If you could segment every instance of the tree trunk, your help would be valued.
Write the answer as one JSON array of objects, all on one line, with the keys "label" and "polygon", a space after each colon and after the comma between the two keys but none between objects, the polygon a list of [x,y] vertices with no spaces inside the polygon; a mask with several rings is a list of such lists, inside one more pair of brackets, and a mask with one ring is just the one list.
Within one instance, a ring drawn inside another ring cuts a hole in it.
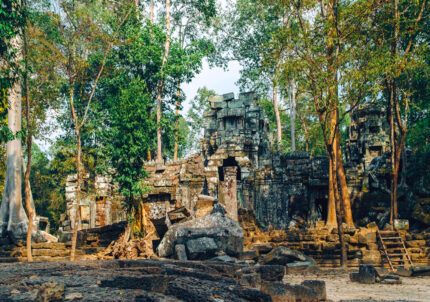
[{"label": "tree trunk", "polygon": [[177,161],[178,159],[178,120],[179,114],[180,96],[180,85],[178,82],[177,87],[177,96],[175,112],[175,119],[176,117],[175,126],[175,134],[174,153],[174,161]]},{"label": "tree trunk", "polygon": [[296,97],[295,84],[295,80],[291,79],[290,85],[291,89],[290,107],[290,111],[291,131],[291,148],[293,152],[296,151],[295,140],[295,129],[296,109]]},{"label": "tree trunk", "polygon": [[335,144],[335,148],[337,163],[337,175],[339,182],[342,202],[343,210],[344,210],[345,222],[349,225],[354,226],[353,220],[350,197],[347,184],[343,163],[341,150],[340,145],[340,135],[339,128],[337,128],[336,133]]},{"label": "tree trunk", "polygon": [[148,146],[147,153],[147,160],[150,161],[152,160],[151,151],[149,147]]},{"label": "tree trunk", "polygon": [[338,232],[339,240],[341,248],[341,252],[340,267],[346,269],[347,267],[347,251],[344,236],[342,224],[342,214],[341,210],[340,197],[336,172],[339,169],[335,166],[338,161],[336,158],[336,154],[335,150],[332,150],[330,155],[331,159],[332,169],[331,169],[333,184],[335,204],[336,216]]},{"label": "tree trunk", "polygon": [[395,161],[396,145],[395,135],[394,112],[394,108],[395,88],[394,81],[390,81],[390,83],[388,83],[388,87],[389,95],[387,115],[389,125],[390,135],[390,161],[392,173],[390,181],[390,201],[391,205],[390,210],[390,224],[393,225],[395,213],[394,215],[394,209],[397,208],[396,203],[397,191],[396,193],[397,188],[396,184],[397,178],[395,171],[395,167],[396,165]]},{"label": "tree trunk", "polygon": [[[7,157],[5,183],[2,202],[0,208],[0,236],[4,237],[7,235],[15,242],[19,241],[24,239],[26,235],[28,226],[28,220],[22,204],[21,185],[22,187],[22,150],[21,141],[18,137],[6,143],[6,150]],[[8,100],[8,127],[14,135],[21,131],[21,82],[18,78],[9,91]],[[11,39],[11,46],[19,51],[15,59],[15,62],[19,62],[22,58],[22,54],[20,51],[22,48],[22,38],[18,35]]]},{"label": "tree trunk", "polygon": [[30,102],[28,80],[28,57],[27,36],[26,30],[24,33],[24,46],[25,64],[24,83],[25,91],[26,109],[25,113],[27,133],[27,165],[25,169],[24,175],[25,183],[25,202],[29,220],[27,234],[26,242],[27,258],[28,262],[33,262],[32,253],[32,237],[33,221],[35,213],[34,205],[32,205],[31,189],[30,184],[31,161],[32,141],[32,137],[30,123]]},{"label": "tree trunk", "polygon": [[154,1],[152,0],[150,2],[150,12],[149,14],[150,24],[153,24],[154,18]]},{"label": "tree trunk", "polygon": [[80,131],[79,122],[75,111],[74,104],[74,85],[72,82],[70,90],[70,103],[73,117],[75,125],[76,138],[77,142],[77,150],[76,165],[77,177],[76,200],[75,207],[73,232],[72,239],[71,254],[70,258],[73,262],[75,259],[75,254],[77,242],[77,237],[78,229],[80,225],[80,207],[81,191],[83,174],[82,172],[81,157],[82,151]]},{"label": "tree trunk", "polygon": [[329,196],[327,214],[327,219],[326,224],[327,228],[331,230],[332,229],[336,227],[337,227],[336,212],[335,193],[334,182],[335,182],[333,170],[333,165],[332,161],[334,160],[329,155]]},{"label": "tree trunk", "polygon": [[277,140],[278,146],[281,144],[282,136],[281,122],[280,119],[279,110],[277,102],[277,85],[274,81],[273,84],[273,99],[272,99],[274,110],[277,127]]},{"label": "tree trunk", "polygon": [[167,31],[164,51],[160,73],[160,79],[158,83],[157,104],[157,112],[156,116],[157,128],[157,155],[156,159],[159,163],[163,160],[162,153],[162,130],[161,125],[162,105],[162,101],[164,85],[164,68],[167,62],[170,46],[170,30],[171,26],[170,21],[170,0],[166,0],[166,23]]}]

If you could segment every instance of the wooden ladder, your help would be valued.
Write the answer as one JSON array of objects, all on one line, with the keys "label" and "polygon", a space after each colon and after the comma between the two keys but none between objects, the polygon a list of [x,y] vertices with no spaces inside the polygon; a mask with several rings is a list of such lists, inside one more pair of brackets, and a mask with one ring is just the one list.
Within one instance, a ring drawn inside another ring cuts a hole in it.
[{"label": "wooden ladder", "polygon": [[380,231],[378,230],[377,232],[379,240],[381,244],[383,254],[386,258],[389,264],[392,271],[396,271],[398,267],[402,267],[406,268],[413,265],[412,261],[409,255],[404,242],[398,231],[399,230]]}]

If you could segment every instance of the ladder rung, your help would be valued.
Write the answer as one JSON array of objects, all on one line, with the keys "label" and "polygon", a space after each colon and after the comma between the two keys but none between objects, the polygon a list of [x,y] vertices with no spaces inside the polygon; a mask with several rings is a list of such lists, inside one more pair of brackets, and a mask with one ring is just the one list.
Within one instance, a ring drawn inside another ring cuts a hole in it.
[{"label": "ladder rung", "polygon": [[386,244],[391,245],[399,245],[399,244],[403,245],[403,242],[384,242],[385,245],[388,245]]},{"label": "ladder rung", "polygon": [[387,253],[388,256],[406,256],[406,254],[402,253]]},{"label": "ladder rung", "polygon": [[378,232],[382,235],[389,234],[397,234],[397,232],[395,231],[380,231]]},{"label": "ladder rung", "polygon": [[402,240],[402,238],[400,237],[380,237],[384,240],[392,240],[393,239]]}]

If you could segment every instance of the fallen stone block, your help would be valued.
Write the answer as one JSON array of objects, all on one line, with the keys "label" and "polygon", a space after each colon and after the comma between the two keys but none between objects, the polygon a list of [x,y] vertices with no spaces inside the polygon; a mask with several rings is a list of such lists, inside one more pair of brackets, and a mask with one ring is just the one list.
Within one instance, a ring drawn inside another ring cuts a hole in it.
[{"label": "fallen stone block", "polygon": [[358,277],[359,283],[367,284],[371,284],[376,283],[377,272],[376,271],[373,265],[367,264],[360,264],[359,269],[359,273],[358,271],[359,276]]},{"label": "fallen stone block", "polygon": [[255,273],[252,273],[248,274],[244,274],[240,277],[239,282],[240,285],[245,287],[254,288],[260,289],[261,285],[261,278],[259,274]]},{"label": "fallen stone block", "polygon": [[412,266],[411,268],[412,272],[412,276],[430,276],[430,266],[424,265],[421,265],[417,266]]},{"label": "fallen stone block", "polygon": [[188,258],[191,260],[202,260],[209,259],[215,256],[216,253],[218,249],[218,247],[214,240],[214,239],[207,237],[204,237],[186,241],[186,245]]},{"label": "fallen stone block", "polygon": [[289,249],[284,246],[280,246],[268,253],[263,259],[263,263],[268,264],[286,265],[290,263],[297,262],[307,262],[311,265],[315,265],[315,261],[310,257],[307,256],[302,253]]},{"label": "fallen stone block", "polygon": [[405,269],[404,267],[399,267],[395,273],[400,276],[405,277],[409,277],[411,276],[413,272],[409,269]]},{"label": "fallen stone block", "polygon": [[288,263],[286,266],[286,274],[292,274],[300,272],[315,272],[319,271],[319,267],[316,265],[314,261],[295,261],[297,262]]},{"label": "fallen stone block", "polygon": [[181,244],[177,244],[176,246],[175,244],[175,259],[180,260],[188,260],[187,256],[186,251],[185,245]]},{"label": "fallen stone block", "polygon": [[301,285],[302,285],[312,289],[316,292],[318,296],[318,300],[327,300],[326,285],[325,281],[319,280],[306,280],[301,283]]},{"label": "fallen stone block", "polygon": [[246,250],[241,253],[240,258],[242,260],[254,260],[258,259],[258,254],[256,250]]},{"label": "fallen stone block", "polygon": [[271,296],[273,302],[294,302],[298,301],[305,302],[318,302],[318,294],[312,289],[308,287],[301,285],[296,285],[288,284],[280,282],[264,282],[262,285],[261,290]]},{"label": "fallen stone block", "polygon": [[270,252],[273,248],[272,244],[268,243],[257,243],[252,245],[253,249],[254,249],[260,254],[266,254]]}]

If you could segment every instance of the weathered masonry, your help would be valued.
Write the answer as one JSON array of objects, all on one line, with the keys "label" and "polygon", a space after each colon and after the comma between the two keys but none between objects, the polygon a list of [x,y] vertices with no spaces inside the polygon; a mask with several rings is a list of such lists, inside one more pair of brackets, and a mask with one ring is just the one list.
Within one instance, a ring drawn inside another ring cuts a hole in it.
[{"label": "weathered masonry", "polygon": [[211,109],[204,114],[205,126],[204,138],[201,142],[201,155],[204,159],[207,184],[205,193],[223,200],[225,187],[233,167],[236,175],[237,198],[239,206],[253,210],[260,225],[267,227],[271,225],[277,228],[285,228],[293,215],[315,220],[324,216],[326,211],[328,178],[328,166],[327,159],[323,157],[311,158],[307,152],[296,152],[285,155],[279,155],[273,148],[272,140],[269,130],[269,122],[263,110],[258,104],[253,93],[241,93],[238,99],[234,99],[234,95],[230,93],[222,96],[216,96],[210,99]]},{"label": "weathered masonry", "polygon": [[[166,217],[173,220],[195,215],[204,202],[198,206],[199,194],[208,195],[218,199],[233,219],[238,220],[238,208],[243,208],[253,211],[260,226],[264,228],[271,226],[277,229],[286,229],[292,219],[313,222],[326,219],[328,207],[328,161],[326,157],[311,157],[305,152],[296,152],[280,155],[275,149],[269,129],[269,122],[253,93],[243,93],[235,100],[233,93],[215,96],[210,99],[210,110],[204,113],[204,137],[201,141],[201,152],[183,160],[162,163],[146,162],[145,168],[151,176],[144,183],[150,190],[144,197],[145,207],[161,238],[170,223]],[[384,109],[368,106],[356,109],[353,113],[344,150],[346,159],[345,164],[348,184],[353,202],[353,210],[368,212],[366,198],[370,192],[382,191],[380,177],[372,169],[376,162],[386,163],[384,156],[388,150],[388,136]],[[80,209],[83,222],[81,228],[92,228],[107,225],[125,218],[120,205],[120,199],[114,194],[113,185],[107,177],[95,177],[93,191],[86,185],[83,189]],[[67,184],[67,218],[64,222],[63,231],[72,231],[76,190],[76,176],[70,175]],[[384,212],[374,214],[379,219]]]},{"label": "weathered masonry", "polygon": [[[237,219],[237,210],[240,206],[254,212],[259,225],[265,228],[272,226],[277,229],[286,229],[293,218],[313,222],[326,219],[328,207],[328,161],[326,157],[311,157],[305,152],[296,152],[280,155],[275,149],[269,129],[269,122],[253,93],[243,93],[235,100],[233,93],[215,96],[210,99],[210,110],[204,113],[204,137],[201,141],[201,152],[181,161],[164,163],[147,163],[146,169],[152,174],[146,183],[152,189],[145,200],[149,212],[154,222],[164,224],[165,213],[184,206],[192,216],[195,212],[199,194],[209,195],[219,200],[233,219]],[[377,178],[369,169],[376,159],[383,157],[388,149],[388,140],[383,109],[371,107],[355,109],[352,115],[352,121],[349,127],[345,150],[347,179],[351,195],[357,209],[362,201],[362,196],[370,190],[381,190],[377,185]]]},{"label": "weathered masonry", "polygon": [[[86,229],[106,226],[126,219],[124,211],[121,202],[122,198],[117,194],[113,184],[109,177],[103,176],[96,176],[91,182],[87,173],[84,177],[84,182],[80,194],[80,200],[79,212],[81,222],[79,229]],[[69,234],[73,231],[76,210],[77,180],[77,174],[67,176],[66,189],[66,212],[62,220],[62,225],[60,228],[60,233]]]}]

